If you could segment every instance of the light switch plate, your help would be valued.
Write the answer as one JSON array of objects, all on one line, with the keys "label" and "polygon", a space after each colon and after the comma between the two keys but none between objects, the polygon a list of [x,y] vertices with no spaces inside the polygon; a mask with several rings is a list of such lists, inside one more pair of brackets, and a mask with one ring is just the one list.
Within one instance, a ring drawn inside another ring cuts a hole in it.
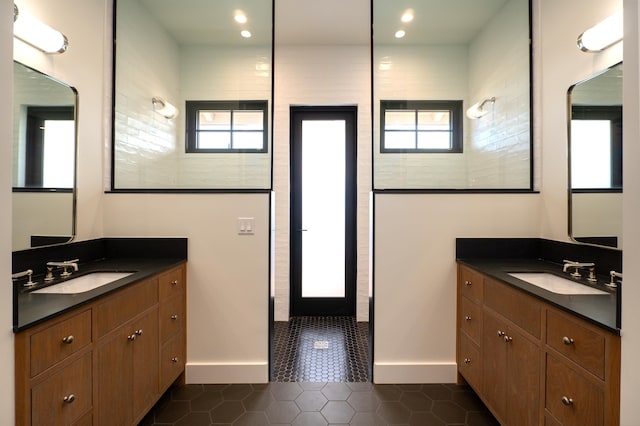
[{"label": "light switch plate", "polygon": [[255,232],[255,218],[251,217],[237,217],[237,233],[240,235],[253,235]]}]

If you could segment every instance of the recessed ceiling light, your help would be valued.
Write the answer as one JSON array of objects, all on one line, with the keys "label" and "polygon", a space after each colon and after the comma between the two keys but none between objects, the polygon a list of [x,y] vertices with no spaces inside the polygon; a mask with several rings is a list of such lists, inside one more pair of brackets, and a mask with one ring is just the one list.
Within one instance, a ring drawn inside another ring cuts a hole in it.
[{"label": "recessed ceiling light", "polygon": [[245,38],[250,38],[252,36],[251,32],[247,30],[243,30],[242,32],[241,30],[241,36]]},{"label": "recessed ceiling light", "polygon": [[235,10],[234,20],[237,22],[242,24],[247,22],[247,18],[243,11],[237,10],[236,12]]},{"label": "recessed ceiling light", "polygon": [[395,37],[399,39],[404,37],[406,34],[407,33],[403,30],[399,30],[395,32]]},{"label": "recessed ceiling light", "polygon": [[401,18],[401,21],[405,23],[411,22],[414,18],[414,13],[412,9],[407,9],[403,14]]}]

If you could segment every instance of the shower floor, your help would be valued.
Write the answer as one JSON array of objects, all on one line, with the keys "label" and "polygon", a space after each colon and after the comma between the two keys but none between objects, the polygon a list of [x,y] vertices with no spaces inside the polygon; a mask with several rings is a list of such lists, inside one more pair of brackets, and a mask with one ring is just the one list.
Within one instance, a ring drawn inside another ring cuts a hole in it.
[{"label": "shower floor", "polygon": [[304,317],[293,317],[287,322],[275,322],[272,382],[369,382],[369,324],[365,322],[357,322],[355,317]]}]

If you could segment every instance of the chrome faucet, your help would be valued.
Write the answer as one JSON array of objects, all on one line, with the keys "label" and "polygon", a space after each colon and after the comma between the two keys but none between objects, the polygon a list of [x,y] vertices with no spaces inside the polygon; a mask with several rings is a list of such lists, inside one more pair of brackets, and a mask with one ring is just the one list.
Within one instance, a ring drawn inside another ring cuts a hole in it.
[{"label": "chrome faucet", "polygon": [[563,272],[567,272],[571,268],[575,268],[573,273],[570,275],[575,278],[580,278],[581,276],[579,269],[584,268],[589,268],[589,276],[588,280],[592,282],[596,282],[595,273],[595,263],[591,262],[577,262],[569,260],[563,260],[564,263],[563,268]]},{"label": "chrome faucet", "polygon": [[[623,276],[623,274],[622,273],[611,270],[610,273],[610,282],[605,284],[606,285],[610,287],[615,288],[619,285],[618,284],[615,280],[615,278],[620,278],[622,281]],[[621,281],[620,281],[621,284],[623,282]]]},{"label": "chrome faucet", "polygon": [[52,272],[54,267],[59,267],[63,269],[63,271],[60,275],[60,277],[65,278],[71,275],[67,268],[71,267],[74,271],[78,271],[78,263],[79,259],[70,260],[58,262],[51,261],[46,263],[47,269],[47,273],[45,277],[45,281],[49,281],[53,280],[53,276]]},{"label": "chrome faucet", "polygon": [[21,272],[15,273],[11,275],[12,280],[15,280],[23,277],[28,276],[28,280],[27,281],[24,285],[25,287],[29,287],[33,286],[37,284],[37,282],[32,281],[32,277],[33,271],[32,269],[28,269],[26,270]]}]

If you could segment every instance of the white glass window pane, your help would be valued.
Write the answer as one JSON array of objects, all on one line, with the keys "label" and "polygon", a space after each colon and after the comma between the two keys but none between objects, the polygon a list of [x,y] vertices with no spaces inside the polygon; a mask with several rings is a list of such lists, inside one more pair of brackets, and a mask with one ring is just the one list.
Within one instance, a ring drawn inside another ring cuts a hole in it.
[{"label": "white glass window pane", "polygon": [[231,132],[199,132],[197,135],[198,139],[197,142],[197,149],[230,149],[231,141]]},{"label": "white glass window pane", "polygon": [[263,149],[263,132],[233,132],[233,149]]},{"label": "white glass window pane", "polygon": [[450,130],[450,115],[449,111],[419,111],[418,114],[418,130],[439,130],[446,131]]},{"label": "white glass window pane", "polygon": [[571,127],[571,187],[575,189],[580,188],[611,188],[611,122],[607,120],[572,120]]},{"label": "white glass window pane", "polygon": [[415,132],[385,132],[384,147],[386,149],[415,149],[416,145],[416,137]]},{"label": "white glass window pane", "polygon": [[385,130],[415,130],[415,110],[385,110]]},{"label": "white glass window pane", "polygon": [[43,172],[43,186],[50,188],[73,188],[74,184],[75,158],[75,124],[73,120],[44,120],[44,149]]},{"label": "white glass window pane", "polygon": [[231,112],[222,110],[200,110],[198,113],[198,130],[231,130]]},{"label": "white glass window pane", "polygon": [[418,132],[418,149],[451,149],[451,134],[448,132]]},{"label": "white glass window pane", "polygon": [[234,111],[233,118],[233,130],[263,130],[263,111]]},{"label": "white glass window pane", "polygon": [[346,173],[345,120],[332,121],[306,120],[302,122],[302,225],[306,231],[302,232],[302,297],[345,297],[345,185]]}]

